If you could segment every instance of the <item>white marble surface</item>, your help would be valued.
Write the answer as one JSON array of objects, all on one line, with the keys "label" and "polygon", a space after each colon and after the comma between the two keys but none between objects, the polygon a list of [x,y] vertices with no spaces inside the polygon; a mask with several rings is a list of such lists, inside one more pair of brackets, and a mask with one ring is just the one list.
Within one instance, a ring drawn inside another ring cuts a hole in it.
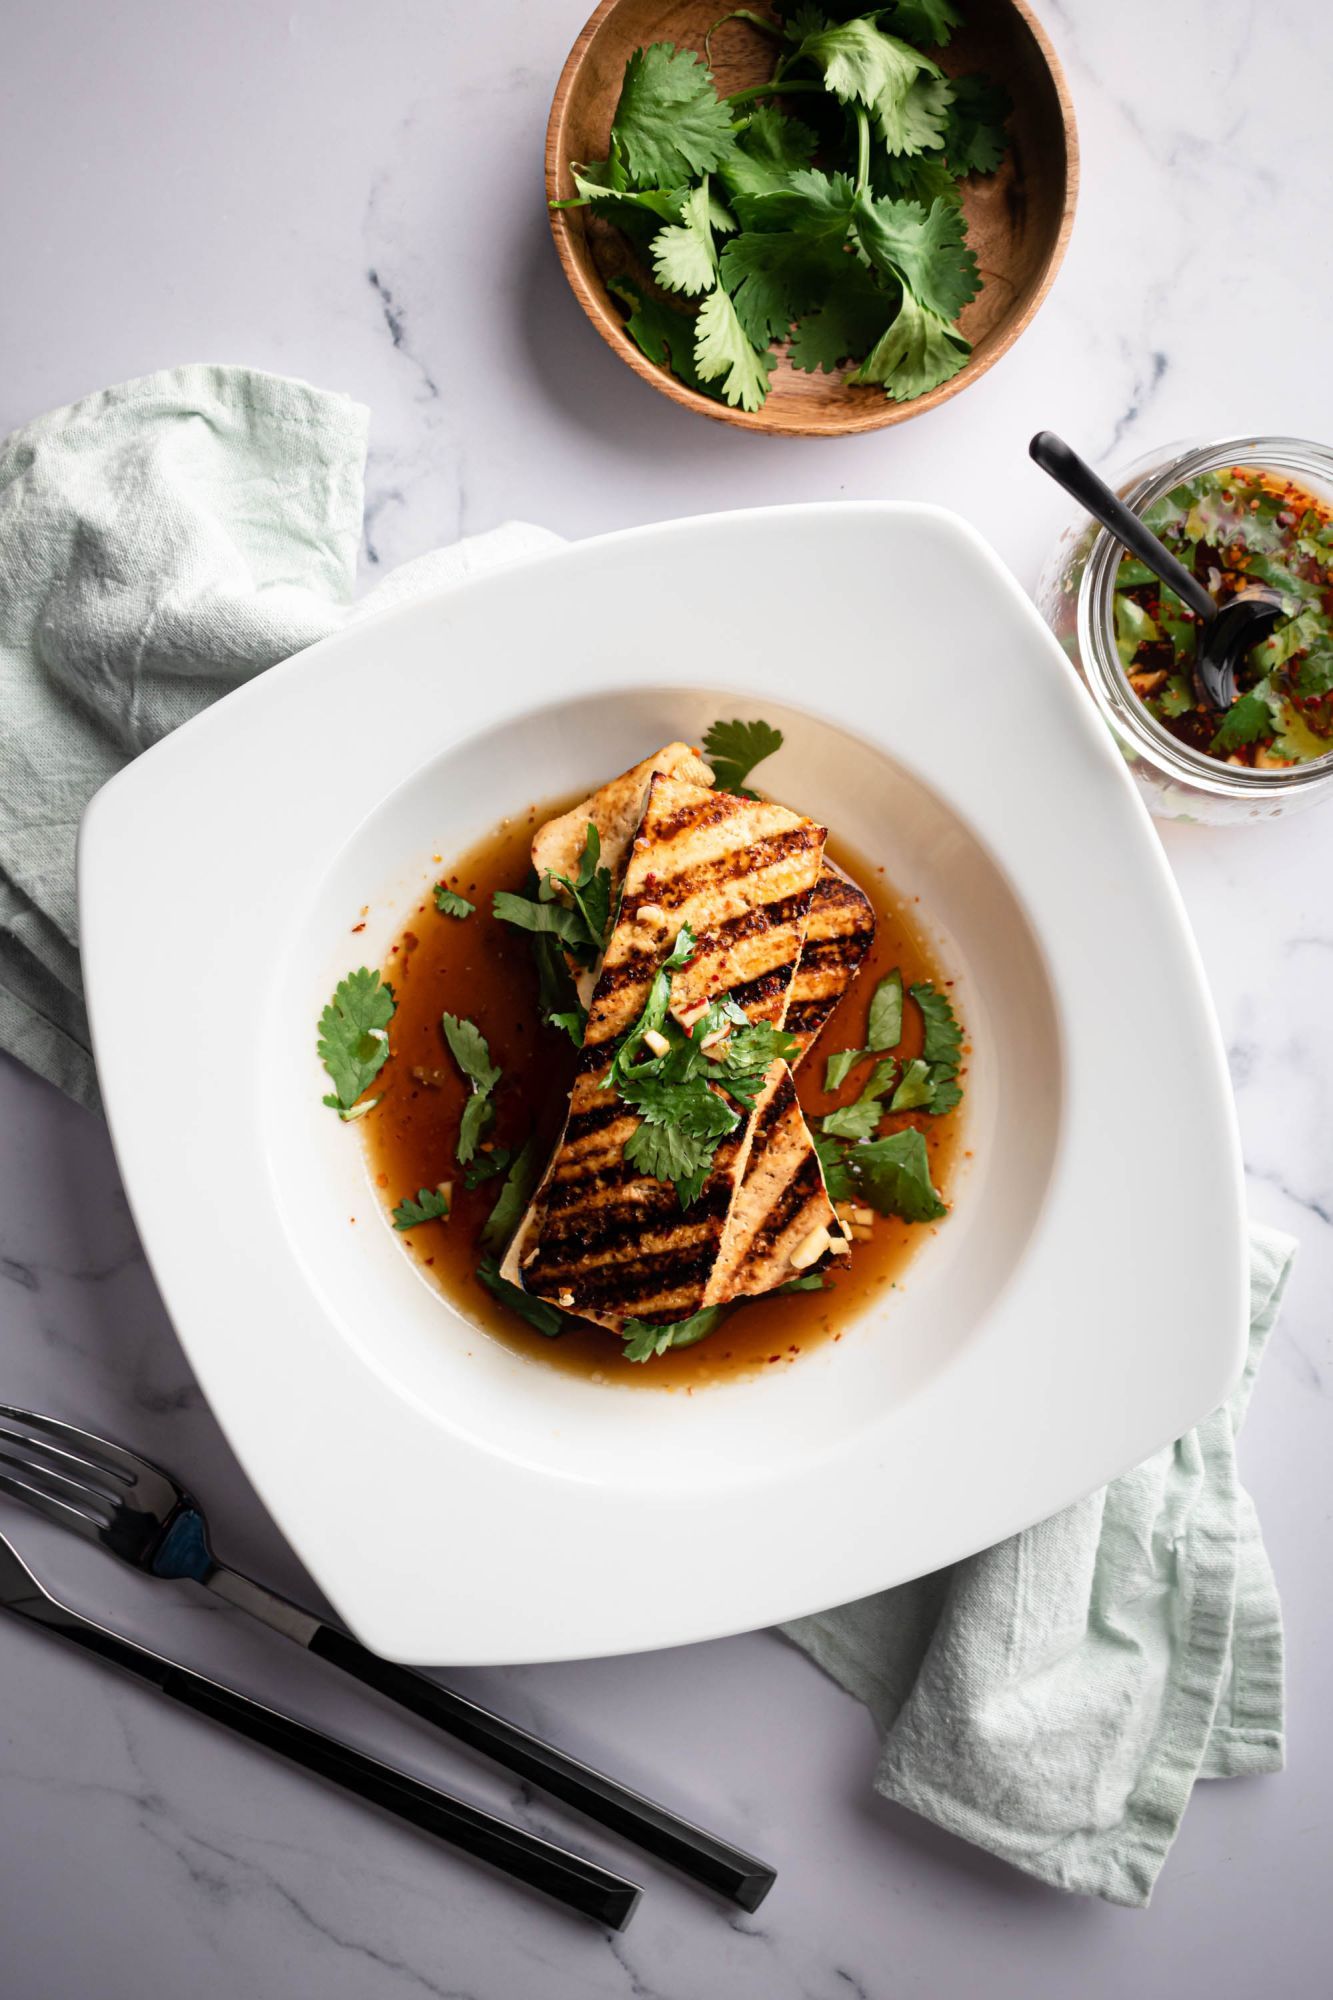
[{"label": "white marble surface", "polygon": [[[1033,428],[1055,426],[1107,464],[1175,436],[1255,427],[1330,438],[1333,403],[1318,330],[1333,298],[1312,205],[1329,178],[1327,79],[1333,34],[1318,3],[1039,0],[1077,96],[1085,189],[1068,262],[1050,301],[1019,347],[963,398],[907,427],[839,444],[777,443],[685,417],[641,386],[586,328],[557,270],[541,208],[541,143],[548,95],[587,0],[456,1],[10,0],[0,70],[0,430],[110,381],[189,359],[244,360],[350,390],[374,410],[366,572],[515,514],[579,534],[684,512],[790,498],[929,497],[960,507],[1030,584],[1061,511],[1023,453]],[[800,1657],[766,1634],[644,1659],[460,1676],[462,1683],[738,1835],[781,1864],[779,1886],[757,1918],[734,1918],[655,1869],[635,1927],[614,1941],[321,1790],[29,1631],[0,1626],[0,1993],[8,2000],[132,1997],[537,2000],[596,1995],[687,2000],[938,2000],[976,1990],[1033,2000],[1322,1992],[1330,1953],[1329,1521],[1333,1510],[1328,1303],[1333,1284],[1331,811],[1254,831],[1167,834],[1232,1051],[1255,1213],[1300,1234],[1303,1255],[1242,1446],[1285,1596],[1290,1651],[1290,1769],[1281,1777],[1203,1788],[1147,1914],[1078,1903],[1032,1884],[872,1796],[869,1721]],[[203,1407],[139,1254],[104,1130],[14,1066],[0,1066],[0,1289],[5,1397],[80,1414],[190,1471],[233,1559],[293,1589],[306,1587]],[[545,1828],[557,1818],[216,1608],[136,1580],[3,1506],[5,1529],[81,1603],[445,1776]],[[1126,966],[1122,1061],[1152,1134],[1151,1023],[1138,1021]]]}]

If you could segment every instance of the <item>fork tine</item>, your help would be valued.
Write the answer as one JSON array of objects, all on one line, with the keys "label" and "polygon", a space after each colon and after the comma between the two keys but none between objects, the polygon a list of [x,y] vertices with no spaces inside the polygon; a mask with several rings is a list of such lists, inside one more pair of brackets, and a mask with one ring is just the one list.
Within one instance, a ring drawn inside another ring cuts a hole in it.
[{"label": "fork tine", "polygon": [[13,1406],[0,1404],[0,1421],[7,1420],[51,1436],[70,1453],[124,1484],[132,1485],[142,1473],[158,1472],[157,1468],[116,1444],[70,1423]]},{"label": "fork tine", "polygon": [[0,1418],[0,1453],[6,1453],[25,1464],[63,1474],[75,1482],[97,1492],[110,1506],[127,1497],[133,1488],[117,1475],[86,1456],[64,1450],[37,1434],[29,1435],[18,1425]]},{"label": "fork tine", "polygon": [[110,1519],[120,1504],[118,1498],[58,1467],[53,1467],[14,1450],[8,1438],[0,1432],[0,1466],[32,1482],[42,1490],[48,1491],[57,1499],[79,1507],[90,1515]]},{"label": "fork tine", "polygon": [[0,1491],[10,1495],[53,1522],[93,1541],[101,1541],[103,1530],[101,1524],[85,1513],[65,1502],[0,1470]]}]

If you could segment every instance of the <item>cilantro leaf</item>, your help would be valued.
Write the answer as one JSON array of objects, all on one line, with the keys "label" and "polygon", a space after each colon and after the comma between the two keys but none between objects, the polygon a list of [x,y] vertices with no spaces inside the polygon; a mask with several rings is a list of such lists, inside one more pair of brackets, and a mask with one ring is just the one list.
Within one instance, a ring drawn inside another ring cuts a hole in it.
[{"label": "cilantro leaf", "polygon": [[890,1110],[896,1112],[924,1108],[931,1100],[931,1066],[921,1058],[910,1061],[890,1102]]},{"label": "cilantro leaf", "polygon": [[466,1168],[464,1174],[464,1185],[470,1191],[507,1170],[513,1157],[509,1148],[496,1146],[487,1151],[481,1152]]},{"label": "cilantro leaf", "polygon": [[[737,1127],[741,1119],[735,1109],[700,1076],[677,1076],[651,1074],[626,1078],[620,1085],[620,1095],[646,1123],[670,1127],[693,1140],[716,1142]],[[675,1178],[670,1174],[655,1174],[656,1178]]]},{"label": "cilantro leaf", "polygon": [[556,1338],[565,1332],[571,1323],[566,1315],[543,1299],[512,1284],[501,1275],[494,1258],[484,1258],[477,1269],[477,1277],[499,1302],[515,1313],[546,1338]]},{"label": "cilantro leaf", "polygon": [[772,353],[756,349],[745,332],[728,292],[720,285],[707,295],[696,320],[694,359],[698,375],[705,382],[720,381],[721,392],[728,405],[752,412],[760,407],[768,394],[768,377],[777,363]]},{"label": "cilantro leaf", "polygon": [[922,982],[911,985],[910,993],[921,1012],[925,1023],[925,1033],[922,1054],[927,1063],[957,1067],[961,1051],[962,1033],[949,999],[930,982]]},{"label": "cilantro leaf", "polygon": [[494,1108],[489,1097],[503,1072],[491,1062],[488,1044],[472,1021],[445,1012],[441,1018],[442,1031],[455,1061],[472,1086],[472,1092],[464,1107],[455,1155],[460,1165],[465,1165],[473,1158],[480,1140],[494,1121]]},{"label": "cilantro leaf", "polygon": [[800,1044],[793,1035],[768,1023],[760,1022],[740,1027],[731,1035],[723,1059],[713,1066],[718,1083],[748,1110],[752,1109],[754,1100],[764,1083],[773,1062],[780,1059],[791,1064],[799,1053]]},{"label": "cilantro leaf", "polygon": [[946,1066],[934,1065],[930,1074],[930,1096],[923,1108],[934,1115],[943,1115],[956,1108],[962,1099],[962,1090],[956,1079],[956,1073]]},{"label": "cilantro leaf", "polygon": [[990,174],[999,166],[1007,146],[1006,121],[1013,106],[1005,89],[979,74],[952,79],[952,97],[947,114],[944,146],[950,167],[957,174]]},{"label": "cilantro leaf", "polygon": [[692,1346],[712,1334],[725,1316],[725,1307],[712,1305],[685,1319],[670,1323],[657,1323],[635,1318],[626,1319],[623,1330],[623,1358],[633,1363],[643,1363],[670,1350]]},{"label": "cilantro leaf", "polygon": [[[600,839],[594,824],[589,822],[577,877],[546,875],[535,898],[501,890],[493,895],[492,914],[496,919],[533,934],[535,939],[557,938],[579,964],[590,968],[600,956],[610,917],[611,880],[609,871],[600,867]],[[549,1013],[556,996],[551,961],[538,958],[539,976],[543,983],[543,1011]],[[557,886],[567,891],[568,903],[557,898]]]},{"label": "cilantro leaf", "polygon": [[833,1289],[821,1272],[812,1271],[787,1281],[783,1284],[774,1288],[777,1294],[786,1294],[829,1290]]},{"label": "cilantro leaf", "polygon": [[614,224],[640,248],[644,248],[661,222],[675,222],[687,191],[686,187],[630,189],[622,162],[614,157],[609,161],[572,171],[578,195],[568,201],[551,204],[556,208],[588,206],[593,214]]},{"label": "cilantro leaf", "polygon": [[1115,617],[1117,652],[1122,664],[1127,668],[1131,665],[1140,646],[1155,641],[1162,636],[1158,627],[1145,608],[1132,597],[1118,592],[1115,599]]},{"label": "cilantro leaf", "polygon": [[646,292],[628,276],[608,278],[608,289],[628,310],[625,329],[649,360],[662,367],[670,368],[687,386],[708,394],[714,392],[699,380],[694,361],[695,315],[676,308]]},{"label": "cilantro leaf", "polygon": [[863,1140],[869,1139],[877,1129],[884,1110],[882,1098],[893,1087],[898,1071],[897,1061],[892,1058],[882,1058],[875,1066],[870,1078],[855,1101],[825,1116],[821,1122],[824,1134],[830,1137]]},{"label": "cilantro leaf", "polygon": [[579,912],[558,901],[534,899],[504,890],[494,892],[491,914],[498,920],[537,935],[550,935],[571,946],[586,944],[586,925]]},{"label": "cilantro leaf", "polygon": [[713,722],[703,740],[703,749],[714,770],[718,789],[730,792],[740,792],[755,766],[781,748],[784,739],[781,731],[763,720],[746,721],[733,719]]},{"label": "cilantro leaf", "polygon": [[448,1046],[464,1076],[479,1090],[490,1091],[503,1073],[492,1063],[487,1042],[473,1022],[446,1012],[441,1017],[441,1026]]},{"label": "cilantro leaf", "polygon": [[891,155],[886,151],[881,155],[872,155],[870,186],[872,193],[900,200],[913,200],[928,209],[935,200],[942,199],[956,203],[961,202],[961,184],[955,178],[942,154]]},{"label": "cilantro leaf", "polygon": [[480,1243],[483,1250],[498,1256],[507,1246],[527,1207],[540,1175],[540,1164],[534,1139],[530,1138],[509,1165],[504,1184],[481,1233]]},{"label": "cilantro leaf", "polygon": [[440,913],[462,920],[474,913],[475,905],[443,883],[439,883],[434,886],[433,893],[437,909]]},{"label": "cilantro leaf", "polygon": [[466,1101],[460,1121],[459,1134],[456,1149],[456,1157],[460,1165],[469,1162],[474,1156],[481,1140],[494,1124],[494,1108],[488,1094],[474,1092]]},{"label": "cilantro leaf", "polygon": [[687,196],[680,209],[681,221],[661,230],[652,240],[653,277],[665,289],[693,295],[709,290],[716,281],[718,262],[711,225],[708,185],[706,179]]},{"label": "cilantro leaf", "polygon": [[[609,1087],[620,1088],[625,1080],[637,1073],[634,1058],[646,1034],[650,1031],[660,1032],[665,1024],[670,1004],[672,974],[690,961],[697,949],[697,939],[688,923],[683,922],[671,950],[659,966],[652,982],[641,1014],[625,1035],[613,1060],[607,1081]],[[655,1064],[649,1063],[637,1067],[651,1070]]]},{"label": "cilantro leaf", "polygon": [[1304,763],[1329,755],[1333,750],[1333,741],[1316,733],[1290,702],[1284,701],[1278,704],[1277,727],[1272,746],[1272,755],[1289,762]]},{"label": "cilantro leaf", "polygon": [[825,1092],[830,1093],[841,1087],[852,1069],[867,1054],[866,1050],[845,1049],[833,1053],[826,1059],[824,1086]]},{"label": "cilantro leaf", "polygon": [[947,128],[947,113],[953,97],[953,86],[946,78],[919,74],[901,97],[881,99],[876,107],[876,124],[890,156],[912,156],[930,152],[941,144]]},{"label": "cilantro leaf", "polygon": [[736,197],[735,207],[743,229],[761,232],[792,230],[812,238],[839,242],[845,235],[854,210],[856,195],[854,185],[847,175],[838,171],[831,175],[816,169],[801,169],[791,174],[781,187],[759,195]]},{"label": "cilantro leaf", "polygon": [[586,1022],[586,1015],[578,1000],[576,990],[560,943],[553,935],[533,934],[529,937],[538,981],[538,1003],[543,1020],[568,1034],[576,1046],[581,1046]]},{"label": "cilantro leaf", "polygon": [[870,1006],[868,1028],[868,1046],[871,1051],[879,1052],[896,1047],[903,1037],[903,981],[901,971],[896,968],[878,982]]},{"label": "cilantro leaf", "polygon": [[727,245],[720,258],[720,271],[746,335],[758,346],[786,336],[793,321],[817,304],[834,274],[830,258],[843,259],[840,249],[829,250],[822,240],[790,231],[746,231]]},{"label": "cilantro leaf", "polygon": [[612,130],[613,142],[625,163],[631,180],[641,186],[675,185],[718,167],[734,147],[731,109],[716,95],[711,70],[698,54],[663,41],[635,51],[628,60]]},{"label": "cilantro leaf", "polygon": [[1181,675],[1173,675],[1168,678],[1156,700],[1155,706],[1165,717],[1175,719],[1188,713],[1195,707],[1195,697],[1189,682]]},{"label": "cilantro leaf", "polygon": [[1274,734],[1274,718],[1267,695],[1267,683],[1261,683],[1259,687],[1239,697],[1222,718],[1209,746],[1210,753],[1229,752]]},{"label": "cilantro leaf", "polygon": [[901,293],[895,288],[889,292],[857,257],[845,256],[815,310],[802,314],[792,336],[788,355],[793,366],[808,372],[832,372],[843,360],[866,353],[882,329],[886,316]]},{"label": "cilantro leaf", "polygon": [[839,23],[824,22],[805,35],[792,60],[810,60],[822,70],[826,86],[843,104],[858,101],[870,107],[902,97],[921,70],[938,73],[933,62],[903,40],[880,31],[871,15]]},{"label": "cilantro leaf", "polygon": [[879,383],[893,400],[905,401],[924,394],[948,380],[963,368],[971,352],[970,344],[938,315],[917,303],[909,292],[904,291],[897,316],[850,379],[856,383]]},{"label": "cilantro leaf", "polygon": [[600,866],[600,837],[594,822],[588,821],[578,875],[572,879],[564,875],[548,877],[548,883],[553,882],[565,888],[583,924],[584,934],[573,947],[576,956],[585,964],[591,964],[600,956],[610,918],[611,878],[608,870]]},{"label": "cilantro leaf", "polygon": [[1303,698],[1315,698],[1333,690],[1333,644],[1323,641],[1311,648],[1300,664],[1296,676],[1297,690]]},{"label": "cilantro leaf", "polygon": [[873,199],[863,194],[856,201],[854,220],[857,239],[874,267],[903,283],[921,305],[944,321],[952,321],[979,290],[980,279],[975,255],[966,245],[966,222],[960,207],[952,201],[936,200],[927,212],[917,202]]},{"label": "cilantro leaf", "polygon": [[625,1144],[624,1158],[646,1177],[675,1183],[682,1207],[687,1207],[697,1199],[708,1176],[717,1147],[717,1139],[691,1136],[680,1125],[643,1122]]},{"label": "cilantro leaf", "polygon": [[720,172],[729,192],[733,194],[764,194],[781,188],[790,174],[808,166],[816,149],[816,136],[804,125],[769,106],[756,107],[737,137],[736,146],[721,163]]},{"label": "cilantro leaf", "polygon": [[380,973],[363,967],[345,975],[320,1016],[317,1052],[334,1085],[335,1095],[324,1097],[324,1103],[345,1115],[381,1070],[389,1055],[387,1029],[396,1007],[392,989],[381,981]]},{"label": "cilantro leaf", "polygon": [[439,1191],[423,1187],[419,1189],[416,1199],[407,1198],[399,1202],[392,1211],[395,1230],[405,1231],[430,1221],[448,1218],[449,1208],[447,1200]]},{"label": "cilantro leaf", "polygon": [[889,25],[894,33],[912,42],[929,46],[943,46],[947,44],[954,29],[961,24],[961,16],[948,0],[895,0],[889,11]]},{"label": "cilantro leaf", "polygon": [[912,1127],[846,1150],[844,1158],[857,1193],[882,1215],[897,1215],[910,1222],[935,1220],[949,1212],[931,1181],[927,1148],[921,1132]]},{"label": "cilantro leaf", "polygon": [[827,1195],[833,1203],[847,1202],[855,1198],[858,1189],[847,1164],[847,1158],[852,1149],[830,1135],[815,1133],[811,1137],[824,1178]]}]

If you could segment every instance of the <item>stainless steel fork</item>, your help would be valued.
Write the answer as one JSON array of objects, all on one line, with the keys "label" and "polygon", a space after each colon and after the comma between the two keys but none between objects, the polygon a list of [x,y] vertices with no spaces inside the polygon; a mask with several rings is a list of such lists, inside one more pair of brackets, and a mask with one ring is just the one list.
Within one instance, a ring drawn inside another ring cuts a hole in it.
[{"label": "stainless steel fork", "polygon": [[419,1674],[378,1657],[346,1633],[215,1559],[203,1511],[191,1494],[165,1470],[123,1447],[63,1421],[0,1404],[0,1489],[45,1517],[103,1546],[135,1568],[155,1577],[193,1580],[374,1689],[749,1911],[758,1908],[777,1876],[772,1868],[481,1706]]}]

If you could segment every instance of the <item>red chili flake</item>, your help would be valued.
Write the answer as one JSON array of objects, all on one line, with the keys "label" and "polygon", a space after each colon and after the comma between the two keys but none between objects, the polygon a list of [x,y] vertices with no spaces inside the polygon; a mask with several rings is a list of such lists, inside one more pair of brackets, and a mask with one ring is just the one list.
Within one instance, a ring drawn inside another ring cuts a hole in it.
[{"label": "red chili flake", "polygon": [[353,934],[359,933],[365,930],[366,926],[364,920],[355,924],[352,928]]}]

